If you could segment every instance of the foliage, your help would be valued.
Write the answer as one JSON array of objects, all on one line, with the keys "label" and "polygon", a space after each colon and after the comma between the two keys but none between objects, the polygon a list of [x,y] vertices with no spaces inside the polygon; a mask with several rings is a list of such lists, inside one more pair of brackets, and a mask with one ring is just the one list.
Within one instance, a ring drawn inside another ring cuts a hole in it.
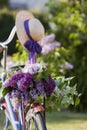
[{"label": "foliage", "polygon": [[64,46],[68,53],[68,61],[74,65],[74,69],[69,71],[66,71],[66,75],[70,75],[70,76],[74,75],[75,77],[75,81],[78,85],[78,91],[82,93],[80,105],[79,104],[78,110],[86,110],[87,108],[87,79],[87,72],[86,74],[87,68],[86,66],[87,62],[87,26],[87,2],[85,2],[82,4],[64,3],[53,0],[50,0],[48,4],[47,5],[49,8],[49,22],[51,29],[56,35],[56,39],[61,41],[62,45]]},{"label": "foliage", "polygon": [[[48,96],[47,101],[47,102],[46,106],[50,109],[52,106],[54,110],[56,108],[58,110],[59,110],[63,107],[64,108],[68,107],[70,104],[74,105],[74,107],[78,105],[80,102],[79,98],[80,96],[80,94],[78,95],[76,88],[76,86],[75,84],[72,88],[70,85],[72,78],[73,77],[66,78],[63,76],[59,77],[56,77],[55,79],[56,87],[50,98]],[[74,99],[75,97],[75,101]]]},{"label": "foliage", "polygon": [[[2,42],[6,40],[8,37],[12,29],[15,24],[15,17],[16,11],[11,11],[8,9],[4,7],[3,9],[0,9],[0,43],[2,40]],[[12,44],[7,45],[9,46],[8,53],[8,55],[10,55],[18,50],[15,48],[15,44],[17,37],[15,36],[11,43]],[[0,58],[1,60],[1,56],[0,54]]]},{"label": "foliage", "polygon": [[5,6],[9,5],[8,4],[8,0],[0,0],[0,7]]}]

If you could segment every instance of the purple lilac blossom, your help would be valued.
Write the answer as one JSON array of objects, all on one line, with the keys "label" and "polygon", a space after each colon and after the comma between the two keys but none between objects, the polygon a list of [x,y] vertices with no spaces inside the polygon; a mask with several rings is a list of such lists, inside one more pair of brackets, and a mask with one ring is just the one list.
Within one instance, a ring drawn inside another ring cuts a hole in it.
[{"label": "purple lilac blossom", "polygon": [[38,96],[38,94],[35,88],[31,89],[33,90],[29,90],[31,91],[29,92],[31,97],[33,98],[31,99],[36,99]]},{"label": "purple lilac blossom", "polygon": [[46,71],[46,65],[43,63],[38,63],[30,64],[28,61],[25,66],[22,70],[24,73],[29,73],[33,75],[33,74],[37,74],[43,67]]},{"label": "purple lilac blossom", "polygon": [[32,74],[28,73],[23,73],[22,71],[18,71],[18,73],[12,75],[10,79],[6,80],[4,84],[4,87],[13,87],[13,89],[11,93],[10,94],[10,98],[12,101],[12,105],[15,111],[19,108],[21,101],[21,97],[24,101],[28,102],[26,101],[31,101],[31,99],[35,99],[34,100],[39,96],[44,96],[42,97],[49,96],[50,96],[54,90],[55,88],[55,83],[50,74],[48,77],[48,80],[42,79],[39,81],[33,81],[33,79]]},{"label": "purple lilac blossom", "polygon": [[39,94],[45,97],[46,95],[46,93],[44,89],[44,86],[43,81],[42,83],[41,81],[37,83],[36,86],[37,91],[38,89]]},{"label": "purple lilac blossom", "polygon": [[46,36],[41,39],[40,43],[42,47],[42,49],[41,53],[45,55],[53,51],[56,47],[60,47],[61,43],[57,41],[54,41],[55,37],[55,34],[51,34],[47,36]]},{"label": "purple lilac blossom", "polygon": [[18,90],[14,90],[11,92],[11,96],[12,98],[14,97],[17,98],[15,97],[21,98],[21,94]]},{"label": "purple lilac blossom", "polygon": [[12,75],[10,79],[9,80],[9,86],[14,87],[18,86],[17,85],[18,80],[19,80],[25,75],[21,72],[23,71],[18,71],[18,73]]},{"label": "purple lilac blossom", "polygon": [[50,74],[48,77],[48,81],[44,80],[43,79],[44,88],[46,92],[46,95],[49,96],[50,96],[55,88],[55,83]]},{"label": "purple lilac blossom", "polygon": [[28,88],[32,88],[33,84],[33,82],[31,74],[27,73],[25,73],[23,77],[19,80],[17,84],[19,89],[23,92],[26,92]]},{"label": "purple lilac blossom", "polygon": [[20,99],[16,97],[12,97],[11,102],[12,102],[13,110],[16,111],[18,110],[20,105],[21,105]]},{"label": "purple lilac blossom", "polygon": [[29,93],[30,92],[26,92],[22,94],[22,98],[24,102],[30,102],[31,101],[31,97]]},{"label": "purple lilac blossom", "polygon": [[14,112],[15,111],[17,111],[21,103],[20,100],[21,102],[20,98],[21,100],[21,93],[17,90],[13,90],[11,94],[11,97],[10,97],[12,104]]}]

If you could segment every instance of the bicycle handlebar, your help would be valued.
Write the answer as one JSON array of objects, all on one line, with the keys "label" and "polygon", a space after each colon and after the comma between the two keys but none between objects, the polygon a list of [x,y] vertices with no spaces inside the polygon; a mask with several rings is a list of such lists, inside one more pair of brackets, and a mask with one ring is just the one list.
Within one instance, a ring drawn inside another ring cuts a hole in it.
[{"label": "bicycle handlebar", "polygon": [[9,44],[12,40],[16,32],[16,27],[15,25],[12,29],[10,34],[7,40],[3,42],[0,42],[0,46],[3,48],[5,48],[7,44]]}]

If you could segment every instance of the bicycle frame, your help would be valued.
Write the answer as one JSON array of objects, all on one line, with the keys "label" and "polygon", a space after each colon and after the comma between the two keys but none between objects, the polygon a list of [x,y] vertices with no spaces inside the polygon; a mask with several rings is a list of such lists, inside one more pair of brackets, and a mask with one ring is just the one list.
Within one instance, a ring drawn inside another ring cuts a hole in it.
[{"label": "bicycle frame", "polygon": [[[19,110],[18,121],[15,113],[14,111],[13,111],[11,103],[7,94],[5,97],[5,100],[7,107],[6,109],[8,109],[11,119],[12,127],[13,125],[14,130],[24,130],[24,125],[22,115],[23,111],[22,110],[22,106],[21,108],[22,104],[21,105],[19,108]],[[7,44],[11,42],[16,32],[16,26],[14,26],[8,38],[5,42],[0,42],[0,46],[2,47],[3,51],[4,63],[3,67],[4,71],[4,74],[2,76],[2,82],[4,82],[6,78],[6,64],[7,50],[8,49]]]}]

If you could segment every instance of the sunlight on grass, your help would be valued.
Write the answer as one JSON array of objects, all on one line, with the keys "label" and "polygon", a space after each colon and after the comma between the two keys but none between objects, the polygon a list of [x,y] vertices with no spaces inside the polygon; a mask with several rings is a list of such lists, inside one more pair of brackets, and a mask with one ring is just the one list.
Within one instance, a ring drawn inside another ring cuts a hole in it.
[{"label": "sunlight on grass", "polygon": [[48,130],[54,130],[55,127],[55,130],[87,130],[87,121],[81,121],[77,120],[79,121],[74,121],[72,120],[71,122],[67,122],[63,123],[62,122],[58,124],[59,123],[54,123],[50,124],[52,123],[47,123],[47,126]]},{"label": "sunlight on grass", "polygon": [[[76,113],[67,111],[59,112],[53,111],[55,112],[49,113],[47,113],[47,130],[87,130],[87,114],[85,113]],[[3,130],[4,124],[4,114],[3,116],[2,111],[0,111],[0,130]],[[12,130],[10,126],[8,130]]]},{"label": "sunlight on grass", "polygon": [[87,130],[87,114],[74,113],[70,112],[54,112],[47,115],[47,126],[48,130],[55,130],[53,129],[58,130]]}]

